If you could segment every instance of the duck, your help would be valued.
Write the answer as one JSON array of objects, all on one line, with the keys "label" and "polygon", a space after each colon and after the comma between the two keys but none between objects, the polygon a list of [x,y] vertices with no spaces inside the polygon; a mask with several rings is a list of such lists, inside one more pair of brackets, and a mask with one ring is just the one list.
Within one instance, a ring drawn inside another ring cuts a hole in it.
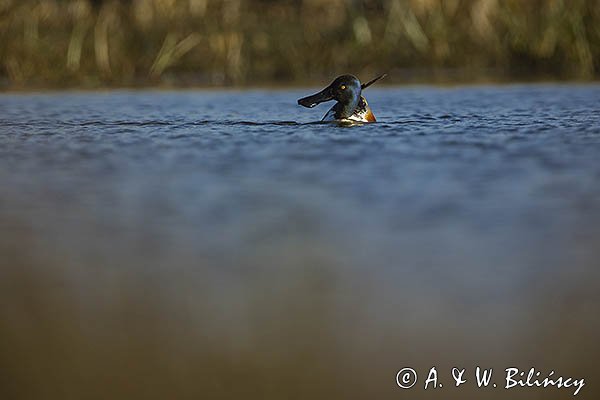
[{"label": "duck", "polygon": [[362,91],[377,81],[385,77],[386,74],[381,75],[363,85],[356,76],[350,74],[346,74],[338,77],[328,86],[319,92],[309,96],[299,99],[298,104],[308,108],[312,108],[321,103],[333,100],[336,100],[336,104],[331,107],[321,120],[323,122],[335,121],[342,122],[346,121],[350,122],[369,123],[376,122],[376,118],[373,113],[366,99],[362,94]]}]

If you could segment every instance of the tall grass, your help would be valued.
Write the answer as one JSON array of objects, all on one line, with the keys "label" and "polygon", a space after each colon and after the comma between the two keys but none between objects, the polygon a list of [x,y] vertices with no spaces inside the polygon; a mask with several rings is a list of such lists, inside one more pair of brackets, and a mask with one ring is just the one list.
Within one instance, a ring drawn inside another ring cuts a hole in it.
[{"label": "tall grass", "polygon": [[345,71],[361,74],[390,71],[392,80],[438,79],[516,78],[595,79],[600,73],[600,2],[592,0],[307,0],[298,1],[174,0],[0,0],[0,81],[2,86],[71,86],[140,85],[163,83],[214,85],[312,82]]}]

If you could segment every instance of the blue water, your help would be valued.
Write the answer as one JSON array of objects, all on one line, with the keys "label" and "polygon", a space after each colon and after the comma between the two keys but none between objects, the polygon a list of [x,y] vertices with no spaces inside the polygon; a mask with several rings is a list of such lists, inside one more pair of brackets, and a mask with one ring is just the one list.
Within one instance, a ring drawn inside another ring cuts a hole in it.
[{"label": "blue water", "polygon": [[[174,327],[196,322],[204,332],[197,344],[213,343],[206,336],[219,338],[224,353],[271,350],[277,355],[309,354],[317,364],[333,351],[309,345],[324,333],[340,358],[362,367],[340,374],[362,382],[362,395],[400,396],[393,388],[394,369],[414,362],[426,365],[505,361],[584,373],[590,365],[579,361],[598,354],[600,282],[600,85],[524,85],[510,86],[371,88],[365,93],[379,123],[352,127],[318,123],[328,106],[308,110],[297,105],[295,100],[315,90],[195,91],[126,91],[85,93],[0,94],[0,239],[8,243],[8,254],[64,282],[73,301],[95,306],[133,292],[171,311],[156,311],[155,319],[175,318]],[[291,340],[298,345],[297,353],[283,345]],[[558,346],[565,350],[554,359],[549,356]]]}]

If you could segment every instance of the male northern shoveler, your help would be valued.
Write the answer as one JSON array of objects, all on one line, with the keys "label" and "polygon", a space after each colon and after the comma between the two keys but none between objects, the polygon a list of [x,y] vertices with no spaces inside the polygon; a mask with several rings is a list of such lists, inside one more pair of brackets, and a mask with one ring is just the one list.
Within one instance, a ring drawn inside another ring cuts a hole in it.
[{"label": "male northern shoveler", "polygon": [[323,117],[322,121],[342,121],[346,120],[360,122],[375,122],[376,120],[366,100],[362,95],[362,90],[387,75],[384,74],[362,85],[358,79],[352,75],[343,75],[338,77],[327,87],[316,94],[299,99],[298,104],[308,108],[314,107],[320,103],[332,100],[338,101]]}]

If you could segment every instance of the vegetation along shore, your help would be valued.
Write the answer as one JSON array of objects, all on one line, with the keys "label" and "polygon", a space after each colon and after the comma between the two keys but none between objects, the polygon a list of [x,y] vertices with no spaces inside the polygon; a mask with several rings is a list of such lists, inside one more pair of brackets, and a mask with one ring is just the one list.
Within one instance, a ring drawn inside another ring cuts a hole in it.
[{"label": "vegetation along shore", "polygon": [[63,0],[0,0],[0,88],[54,87],[175,86],[221,86],[313,84],[345,71],[368,76],[390,71],[389,83],[414,82],[468,82],[484,80],[594,80],[600,76],[600,2],[592,0],[359,0],[247,1],[225,0]]}]

